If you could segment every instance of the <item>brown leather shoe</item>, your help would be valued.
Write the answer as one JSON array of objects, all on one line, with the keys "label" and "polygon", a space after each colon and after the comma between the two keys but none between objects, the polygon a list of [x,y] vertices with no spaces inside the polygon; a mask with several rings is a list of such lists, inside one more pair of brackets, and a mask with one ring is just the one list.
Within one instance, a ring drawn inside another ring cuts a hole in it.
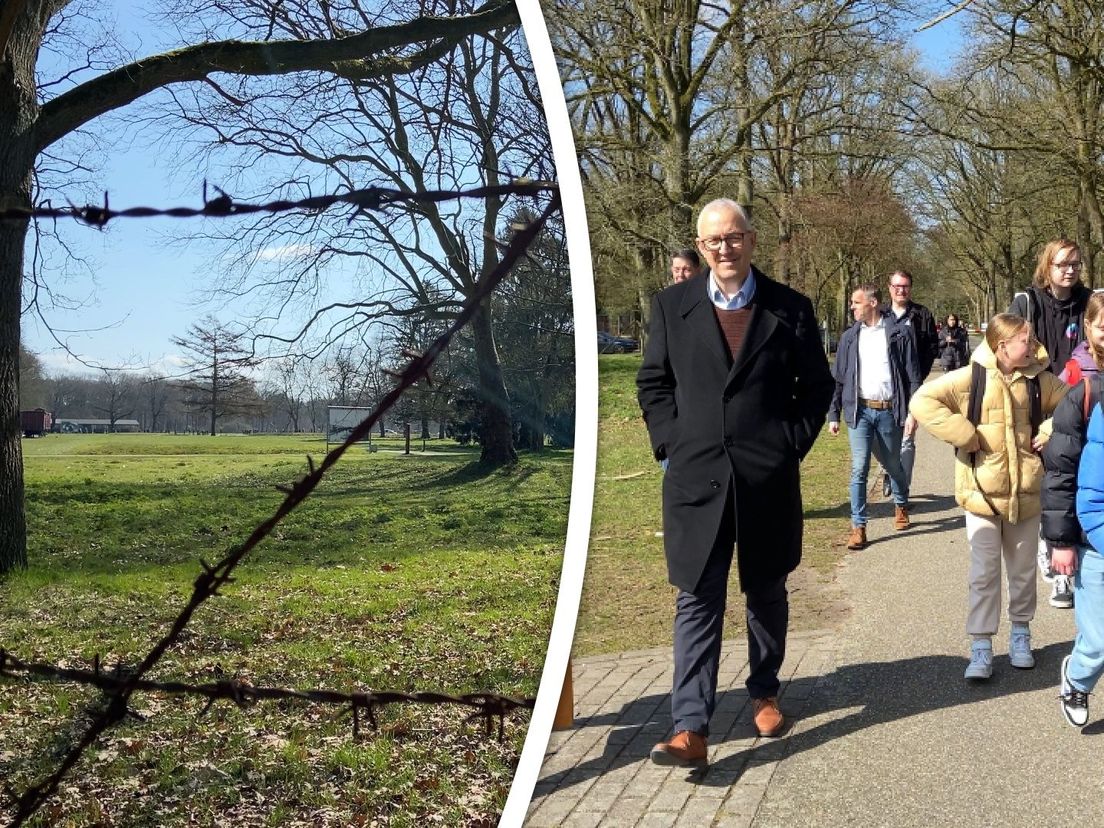
[{"label": "brown leather shoe", "polygon": [[650,756],[653,763],[666,766],[707,766],[707,746],[705,738],[693,731],[680,731],[674,735],[670,741],[658,743],[652,750]]},{"label": "brown leather shoe", "polygon": [[907,506],[895,506],[894,528],[899,531],[907,529],[910,527],[910,523]]},{"label": "brown leather shoe", "polygon": [[784,718],[778,706],[777,698],[771,697],[762,699],[753,699],[754,721],[758,734],[762,737],[773,737],[779,735],[783,729],[785,722]]},{"label": "brown leather shoe", "polygon": [[867,543],[866,531],[864,526],[853,526],[847,541],[847,548],[851,550],[860,550],[866,547]]}]

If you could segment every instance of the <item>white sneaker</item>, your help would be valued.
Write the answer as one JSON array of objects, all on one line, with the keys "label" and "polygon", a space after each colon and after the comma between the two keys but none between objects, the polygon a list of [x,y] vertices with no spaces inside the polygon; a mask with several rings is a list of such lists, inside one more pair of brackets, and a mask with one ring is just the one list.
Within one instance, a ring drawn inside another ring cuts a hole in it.
[{"label": "white sneaker", "polygon": [[1053,582],[1055,578],[1055,574],[1051,567],[1051,560],[1047,545],[1045,541],[1040,540],[1037,552],[1037,564],[1044,581],[1049,583]]},{"label": "white sneaker", "polygon": [[1072,580],[1069,576],[1061,575],[1055,575],[1053,579],[1052,593],[1049,599],[1049,604],[1054,607],[1068,609],[1074,607],[1074,597],[1072,585]]},{"label": "white sneaker", "polygon": [[1069,682],[1067,676],[1068,666],[1071,656],[1067,655],[1063,660],[1061,666],[1060,700],[1063,712],[1070,725],[1079,728],[1084,726],[1088,720],[1088,693],[1076,689]]},{"label": "white sneaker", "polygon": [[977,640],[972,643],[970,661],[965,671],[964,678],[972,680],[985,680],[991,677],[993,671],[992,667],[993,661],[991,640]]},{"label": "white sneaker", "polygon": [[1032,653],[1030,640],[1030,632],[1027,625],[1013,625],[1010,636],[1009,651],[1009,661],[1013,667],[1021,669],[1032,669],[1035,665],[1035,660]]}]

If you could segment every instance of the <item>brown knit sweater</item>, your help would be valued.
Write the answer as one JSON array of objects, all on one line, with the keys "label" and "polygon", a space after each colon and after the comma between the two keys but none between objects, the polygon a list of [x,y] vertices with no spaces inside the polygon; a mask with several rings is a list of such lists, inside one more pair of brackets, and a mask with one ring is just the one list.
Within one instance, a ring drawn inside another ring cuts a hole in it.
[{"label": "brown knit sweater", "polygon": [[722,309],[714,305],[715,313],[729,351],[730,358],[734,361],[742,345],[751,319],[752,307],[746,306],[738,310],[730,310]]}]

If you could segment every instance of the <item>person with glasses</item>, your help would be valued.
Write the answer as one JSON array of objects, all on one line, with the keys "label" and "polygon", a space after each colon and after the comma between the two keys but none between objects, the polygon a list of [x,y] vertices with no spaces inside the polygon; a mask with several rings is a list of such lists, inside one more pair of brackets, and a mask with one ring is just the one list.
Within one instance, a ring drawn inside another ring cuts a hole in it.
[{"label": "person with glasses", "polygon": [[[1059,374],[1071,358],[1074,350],[1085,339],[1084,324],[1085,309],[1093,292],[1081,282],[1082,260],[1080,249],[1076,242],[1065,237],[1049,241],[1040,252],[1031,285],[1014,297],[1008,312],[1019,315],[1028,320],[1036,338],[1044,347],[1049,358],[1047,370]],[[1049,604],[1057,608],[1072,608],[1074,601],[1073,585],[1070,577],[1051,571],[1049,546],[1040,538],[1037,560],[1042,577],[1053,584]]]},{"label": "person with glasses", "polygon": [[[927,377],[940,351],[940,341],[933,314],[928,308],[912,300],[912,275],[900,268],[892,273],[889,280],[889,301],[880,308],[883,314],[892,313],[897,322],[911,329],[915,342],[921,381]],[[915,419],[910,414],[905,421],[900,451],[900,460],[905,473],[906,481],[910,486],[915,462],[915,443],[914,438],[917,427]],[[890,475],[886,473],[883,479],[883,497],[892,496]]]},{"label": "person with glasses", "polygon": [[771,279],[751,264],[757,236],[743,207],[730,199],[709,202],[699,214],[697,246],[709,267],[709,273],[668,287],[653,297],[648,338],[637,379],[638,397],[656,460],[670,460],[662,482],[663,534],[669,581],[678,588],[674,619],[673,737],[656,745],[650,758],[659,765],[702,766],[707,763],[707,738],[715,704],[728,580],[734,564],[744,596],[749,668],[746,680],[755,731],[762,737],[778,736],[786,724],[778,703],[788,624],[787,577],[801,558],[803,525],[799,465],[822,429],[833,385],[811,300],[793,289]]}]

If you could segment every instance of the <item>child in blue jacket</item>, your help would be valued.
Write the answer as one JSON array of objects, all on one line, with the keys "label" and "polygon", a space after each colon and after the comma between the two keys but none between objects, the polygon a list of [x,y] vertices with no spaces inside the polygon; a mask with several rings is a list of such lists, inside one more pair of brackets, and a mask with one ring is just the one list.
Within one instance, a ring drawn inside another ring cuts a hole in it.
[{"label": "child in blue jacket", "polygon": [[[1080,728],[1088,722],[1088,698],[1104,671],[1104,556],[1101,552],[1104,548],[1104,410],[1101,406],[1100,372],[1075,384],[1054,412],[1052,437],[1042,452],[1046,470],[1042,491],[1042,535],[1051,547],[1051,567],[1059,576],[1073,576],[1075,620],[1078,628],[1073,650],[1062,662],[1060,698],[1063,712],[1069,724]],[[1098,314],[1086,328],[1087,347],[1098,369],[1104,366],[1104,315]]]}]

